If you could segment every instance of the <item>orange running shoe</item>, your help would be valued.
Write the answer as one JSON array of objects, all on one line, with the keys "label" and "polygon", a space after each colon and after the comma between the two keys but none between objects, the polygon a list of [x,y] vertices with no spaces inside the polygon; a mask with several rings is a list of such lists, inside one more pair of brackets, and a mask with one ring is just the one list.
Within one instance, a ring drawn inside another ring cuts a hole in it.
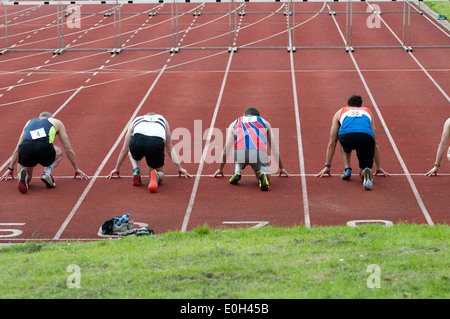
[{"label": "orange running shoe", "polygon": [[156,192],[158,188],[158,174],[156,170],[152,170],[150,173],[150,182],[148,186],[148,190],[151,192]]}]

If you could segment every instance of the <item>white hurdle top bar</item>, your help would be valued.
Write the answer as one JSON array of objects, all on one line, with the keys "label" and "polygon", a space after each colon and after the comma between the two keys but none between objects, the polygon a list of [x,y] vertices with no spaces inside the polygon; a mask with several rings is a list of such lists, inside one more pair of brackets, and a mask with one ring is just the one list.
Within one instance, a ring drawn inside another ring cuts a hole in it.
[{"label": "white hurdle top bar", "polygon": [[[8,5],[81,5],[114,4],[146,4],[169,3],[224,3],[235,2],[239,3],[248,2],[256,3],[285,2],[356,2],[364,2],[367,0],[116,0],[118,1],[110,0],[100,1],[96,0],[90,1],[86,0],[74,1],[6,1],[1,4]],[[425,1],[423,0],[417,0],[413,1],[409,0],[373,0],[373,2],[402,2],[409,1],[407,2]],[[435,1],[450,1],[450,0],[432,0]]]}]

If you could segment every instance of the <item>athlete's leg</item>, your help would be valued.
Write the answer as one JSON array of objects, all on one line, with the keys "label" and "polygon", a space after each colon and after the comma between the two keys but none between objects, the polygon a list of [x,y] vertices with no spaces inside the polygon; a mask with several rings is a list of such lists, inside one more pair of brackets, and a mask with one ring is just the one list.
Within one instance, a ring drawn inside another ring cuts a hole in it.
[{"label": "athlete's leg", "polygon": [[340,149],[344,164],[344,168],[350,168],[351,166],[351,151],[347,153],[347,151],[346,153],[341,145]]},{"label": "athlete's leg", "polygon": [[25,169],[26,170],[28,175],[27,176],[27,183],[31,183],[30,182],[32,178],[32,174],[34,169],[34,167],[26,167],[22,166],[19,162],[18,165],[18,172],[20,175],[20,171],[23,169]]},{"label": "athlete's leg", "polygon": [[51,165],[54,170],[60,163],[62,159],[63,153],[62,149],[59,146],[53,145],[55,150],[55,159]]},{"label": "athlete's leg", "polygon": [[[156,169],[153,169],[157,172],[158,178],[158,184],[161,184],[163,180],[165,175],[164,172],[164,166]],[[149,169],[152,170],[152,168]]]},{"label": "athlete's leg", "polygon": [[129,158],[133,168],[132,183],[133,186],[138,186],[142,185],[141,178],[140,167],[139,169],[140,164],[140,160],[138,160],[134,159],[132,154],[130,153],[132,152],[128,152]]}]

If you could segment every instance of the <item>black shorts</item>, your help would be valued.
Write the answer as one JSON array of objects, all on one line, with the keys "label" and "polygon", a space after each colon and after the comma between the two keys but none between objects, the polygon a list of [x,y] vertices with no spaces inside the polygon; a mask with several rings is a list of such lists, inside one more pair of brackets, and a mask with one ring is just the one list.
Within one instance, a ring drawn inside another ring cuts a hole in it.
[{"label": "black shorts", "polygon": [[55,160],[56,156],[56,152],[54,147],[52,143],[41,141],[37,141],[25,140],[19,145],[18,152],[18,163],[25,167],[34,167],[38,164],[46,167],[52,164]]},{"label": "black shorts", "polygon": [[164,154],[165,147],[165,143],[163,139],[158,137],[151,136],[147,136],[142,134],[137,133],[130,136],[129,149],[133,159],[139,161],[140,161],[144,156],[149,167],[155,169],[160,168],[164,166],[165,152]]},{"label": "black shorts", "polygon": [[349,133],[345,134],[339,135],[339,141],[345,153],[349,153],[353,150],[356,150],[356,154],[359,161],[359,169],[372,168],[373,166],[375,146],[375,142],[374,138],[370,135],[365,133]]}]

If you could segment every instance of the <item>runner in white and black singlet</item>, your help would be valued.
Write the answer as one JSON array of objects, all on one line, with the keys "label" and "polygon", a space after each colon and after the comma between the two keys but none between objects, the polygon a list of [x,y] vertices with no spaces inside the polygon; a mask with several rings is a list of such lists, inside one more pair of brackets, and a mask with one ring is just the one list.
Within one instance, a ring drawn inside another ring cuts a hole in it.
[{"label": "runner in white and black singlet", "polygon": [[146,162],[150,169],[150,181],[148,185],[148,190],[152,192],[156,192],[164,177],[165,151],[177,167],[179,176],[191,177],[185,169],[181,167],[177,154],[173,149],[169,125],[166,119],[161,115],[151,112],[142,116],[136,117],[130,125],[127,131],[122,149],[120,153],[115,167],[107,177],[110,178],[114,175],[120,176],[120,168],[128,153],[133,169],[132,186],[138,186],[142,185],[140,166],[140,161],[145,157]]}]

